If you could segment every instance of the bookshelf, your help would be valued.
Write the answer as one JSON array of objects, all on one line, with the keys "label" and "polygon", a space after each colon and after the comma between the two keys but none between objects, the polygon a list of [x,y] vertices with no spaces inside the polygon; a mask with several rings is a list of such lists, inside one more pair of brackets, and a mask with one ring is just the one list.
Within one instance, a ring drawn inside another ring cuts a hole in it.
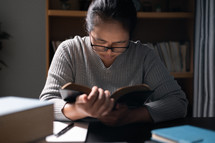
[{"label": "bookshelf", "polygon": [[[171,0],[146,0],[151,1],[152,5],[152,12],[144,11],[139,11],[137,14],[138,20],[137,27],[132,40],[139,40],[143,43],[150,42],[175,41],[189,41],[190,44],[189,49],[189,71],[183,72],[171,72],[171,75],[173,75],[187,95],[190,102],[190,107],[192,106],[193,88],[193,47],[194,39],[195,5],[195,0],[183,0],[179,1]],[[46,0],[46,38],[46,67],[47,72],[54,52],[51,46],[51,41],[62,41],[76,35],[84,36],[88,34],[86,34],[84,25],[85,21],[86,10],[79,10],[80,4],[77,2],[81,0],[69,0],[68,2],[72,3],[73,7],[68,10],[62,10],[60,0]],[[160,4],[162,12],[155,12],[155,5]],[[145,1],[141,0],[139,1]]]}]

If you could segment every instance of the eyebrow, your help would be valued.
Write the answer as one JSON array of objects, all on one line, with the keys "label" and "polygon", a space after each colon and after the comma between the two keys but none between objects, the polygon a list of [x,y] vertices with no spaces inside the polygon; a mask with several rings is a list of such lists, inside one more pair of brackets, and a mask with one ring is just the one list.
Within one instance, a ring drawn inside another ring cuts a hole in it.
[{"label": "eyebrow", "polygon": [[[104,42],[109,42],[105,40],[104,39],[92,37],[95,38],[93,39]],[[126,40],[121,40],[123,41],[117,41],[112,43],[126,43]]]}]

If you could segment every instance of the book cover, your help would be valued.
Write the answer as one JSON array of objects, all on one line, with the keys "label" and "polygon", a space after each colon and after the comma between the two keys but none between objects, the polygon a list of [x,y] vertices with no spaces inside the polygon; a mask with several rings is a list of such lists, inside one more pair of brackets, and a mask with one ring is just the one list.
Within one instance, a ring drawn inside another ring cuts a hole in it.
[{"label": "book cover", "polygon": [[[115,102],[118,103],[122,103],[127,104],[130,108],[142,106],[147,100],[153,91],[152,91],[148,85],[144,84],[139,84],[141,85],[128,86],[117,89],[116,91],[112,93],[111,98],[114,98]],[[69,82],[70,83],[65,84],[60,90],[61,95],[64,100],[68,102],[75,102],[76,97],[84,93],[88,95],[91,91],[91,88],[81,85]]]},{"label": "book cover", "polygon": [[43,102],[38,99],[27,98],[21,97],[14,97],[11,96],[7,97],[1,97],[0,100],[0,132],[1,136],[0,138],[0,142],[31,142],[45,137],[53,133],[53,122],[54,118],[53,107],[53,103],[49,102]]},{"label": "book cover", "polygon": [[183,125],[179,126],[169,127],[165,128],[155,129],[151,131],[152,135],[152,140],[169,143],[179,143],[177,142],[184,143],[210,143],[214,142],[215,138],[215,131],[210,130],[194,126],[190,125]]}]

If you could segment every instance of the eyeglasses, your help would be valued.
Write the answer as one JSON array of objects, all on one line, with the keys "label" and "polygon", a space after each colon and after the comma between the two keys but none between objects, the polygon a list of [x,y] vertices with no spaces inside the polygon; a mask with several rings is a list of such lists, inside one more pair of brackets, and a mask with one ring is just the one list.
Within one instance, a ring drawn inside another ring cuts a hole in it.
[{"label": "eyeglasses", "polygon": [[128,46],[126,47],[109,47],[98,45],[93,45],[91,42],[91,45],[93,49],[94,50],[100,52],[106,52],[109,48],[112,52],[117,53],[121,53],[125,52],[128,48]]},{"label": "eyeglasses", "polygon": [[[92,44],[92,41],[91,43],[92,49],[95,51],[100,52],[104,52],[108,51],[109,48],[113,53],[122,53],[126,51],[128,49],[129,45],[129,44],[125,47],[107,47],[105,46]],[[94,38],[92,35],[91,37],[94,39]]]}]

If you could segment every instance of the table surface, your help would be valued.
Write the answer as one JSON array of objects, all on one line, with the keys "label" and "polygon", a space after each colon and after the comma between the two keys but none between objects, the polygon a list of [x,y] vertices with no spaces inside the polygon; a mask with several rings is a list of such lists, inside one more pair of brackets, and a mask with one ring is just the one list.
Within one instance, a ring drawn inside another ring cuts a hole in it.
[{"label": "table surface", "polygon": [[168,127],[187,124],[196,126],[208,129],[213,130],[215,131],[215,118],[193,118],[189,118],[177,119],[175,120],[158,123],[137,123],[119,127],[113,127],[107,126],[99,122],[91,122],[89,126],[87,138],[86,142],[144,142],[150,140],[151,136],[151,130],[159,128]]}]

